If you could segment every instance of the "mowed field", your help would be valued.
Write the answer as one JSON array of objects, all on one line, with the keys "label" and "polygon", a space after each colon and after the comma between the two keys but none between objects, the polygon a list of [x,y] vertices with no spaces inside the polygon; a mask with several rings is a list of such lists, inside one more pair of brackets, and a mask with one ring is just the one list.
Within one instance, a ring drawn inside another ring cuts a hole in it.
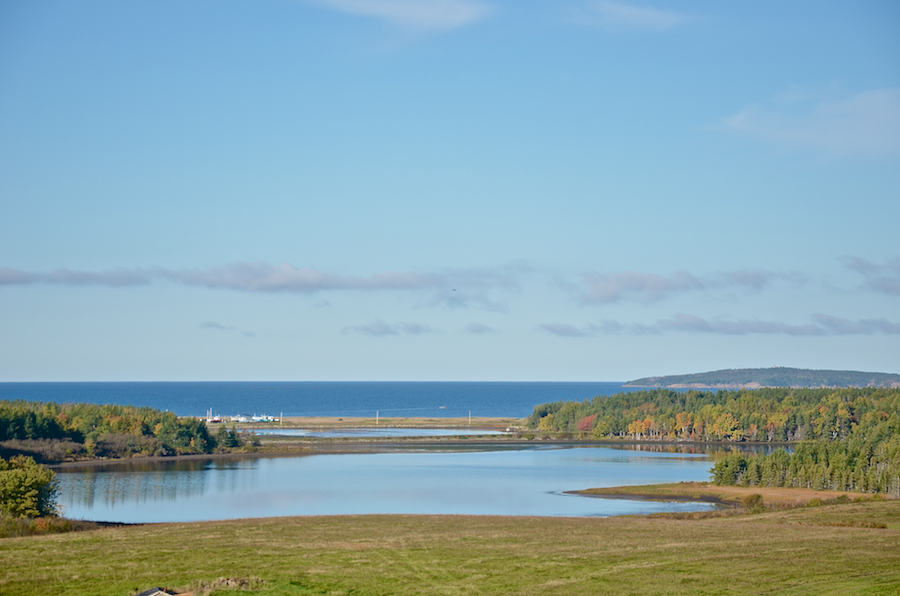
[{"label": "mowed field", "polygon": [[261,594],[408,595],[545,594],[573,595],[622,594],[900,594],[900,500],[838,504],[745,515],[691,519],[666,517],[568,518],[439,516],[361,516],[281,518],[123,527],[87,532],[0,540],[0,594],[7,596],[42,594],[71,595],[128,595],[155,586],[197,590],[224,577],[251,580],[252,592]]}]

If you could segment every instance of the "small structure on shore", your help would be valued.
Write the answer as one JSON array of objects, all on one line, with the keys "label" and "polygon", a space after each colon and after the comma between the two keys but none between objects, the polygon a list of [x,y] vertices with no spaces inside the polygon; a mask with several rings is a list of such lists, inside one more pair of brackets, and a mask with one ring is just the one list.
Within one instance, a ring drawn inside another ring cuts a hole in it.
[{"label": "small structure on shore", "polygon": [[267,415],[255,415],[250,419],[254,422],[278,422],[280,419]]},{"label": "small structure on shore", "polygon": [[177,594],[176,592],[170,591],[166,588],[154,587],[138,594],[135,596],[172,596]]},{"label": "small structure on shore", "polygon": [[230,417],[230,421],[238,423],[268,423],[279,422],[281,419],[267,415],[258,415],[248,416],[244,414],[241,414]]}]

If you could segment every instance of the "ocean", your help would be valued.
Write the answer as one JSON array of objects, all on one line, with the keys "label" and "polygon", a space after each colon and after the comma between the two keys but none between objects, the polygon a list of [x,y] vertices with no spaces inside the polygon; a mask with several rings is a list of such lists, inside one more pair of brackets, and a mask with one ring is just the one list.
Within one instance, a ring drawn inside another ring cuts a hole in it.
[{"label": "ocean", "polygon": [[406,417],[525,417],[531,415],[536,405],[558,401],[581,401],[601,395],[610,395],[629,390],[618,382],[96,382],[10,383],[0,383],[0,400],[24,400],[62,403],[75,402],[147,406],[185,416],[204,416],[210,409],[219,416],[239,415],[369,417]]}]

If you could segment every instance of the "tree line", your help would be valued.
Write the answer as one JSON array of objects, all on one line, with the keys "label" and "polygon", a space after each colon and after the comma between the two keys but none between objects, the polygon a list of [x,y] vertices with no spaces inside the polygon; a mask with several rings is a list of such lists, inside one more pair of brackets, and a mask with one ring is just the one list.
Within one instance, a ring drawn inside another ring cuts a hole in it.
[{"label": "tree line", "polygon": [[622,393],[611,396],[600,396],[580,402],[557,402],[538,405],[529,419],[529,427],[538,431],[568,432],[599,439],[672,440],[752,442],[789,442],[811,440],[837,441],[846,440],[854,429],[863,432],[889,420],[894,427],[900,425],[900,388],[799,389],[795,388],[764,388],[751,390],[688,390],[656,389]]},{"label": "tree line", "polygon": [[18,400],[14,401],[0,401],[0,446],[5,454],[27,453],[48,461],[102,457],[159,456],[189,454],[200,454],[243,446],[246,442],[238,433],[221,428],[217,436],[211,436],[204,420],[193,418],[178,418],[173,412],[163,412],[153,408],[110,404],[103,405],[80,403],[33,402]]},{"label": "tree line", "polygon": [[719,460],[711,471],[713,481],[719,485],[794,487],[828,490],[884,493],[900,498],[900,429],[884,425],[879,433],[866,438],[851,436],[850,440],[830,442],[821,441],[800,443],[791,453],[784,449],[780,449],[770,454],[747,454],[736,451]]},{"label": "tree line", "polygon": [[755,486],[775,486],[863,492],[885,493],[900,498],[900,435],[883,441],[864,441],[857,439],[828,443],[822,441],[802,443],[791,453],[782,448],[768,455],[734,452],[719,460],[712,469],[713,482],[720,485]]},{"label": "tree line", "polygon": [[0,454],[9,458],[0,457],[0,536],[37,531],[33,525],[25,527],[17,519],[44,518],[46,528],[55,527],[49,520],[57,514],[56,498],[58,491],[55,472],[35,462],[34,456],[45,461],[102,457],[156,456],[207,453],[245,448],[256,440],[254,436],[248,441],[235,430],[220,426],[214,437],[210,434],[203,419],[178,418],[175,414],[145,407],[75,403],[62,404],[19,401],[0,401]]},{"label": "tree line", "polygon": [[713,482],[723,485],[794,487],[848,491],[886,493],[900,498],[900,388],[803,389],[767,388],[754,390],[686,391],[663,389],[625,393],[578,402],[560,402],[538,405],[529,420],[529,426],[540,431],[570,432],[594,438],[648,440],[671,440],[797,443],[789,450],[782,448],[770,454],[752,454],[736,451],[720,459],[711,470]]}]

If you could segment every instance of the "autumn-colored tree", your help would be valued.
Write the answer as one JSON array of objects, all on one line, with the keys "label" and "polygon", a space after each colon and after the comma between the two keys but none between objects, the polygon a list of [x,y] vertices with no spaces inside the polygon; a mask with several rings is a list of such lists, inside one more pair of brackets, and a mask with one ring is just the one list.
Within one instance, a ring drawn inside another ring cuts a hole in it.
[{"label": "autumn-colored tree", "polygon": [[639,419],[631,423],[628,427],[628,433],[632,435],[635,440],[644,435],[643,434],[645,429],[644,425],[644,421]]},{"label": "autumn-colored tree", "polygon": [[578,430],[584,433],[592,432],[590,431],[594,428],[594,424],[597,418],[596,414],[584,417],[578,424]]}]

